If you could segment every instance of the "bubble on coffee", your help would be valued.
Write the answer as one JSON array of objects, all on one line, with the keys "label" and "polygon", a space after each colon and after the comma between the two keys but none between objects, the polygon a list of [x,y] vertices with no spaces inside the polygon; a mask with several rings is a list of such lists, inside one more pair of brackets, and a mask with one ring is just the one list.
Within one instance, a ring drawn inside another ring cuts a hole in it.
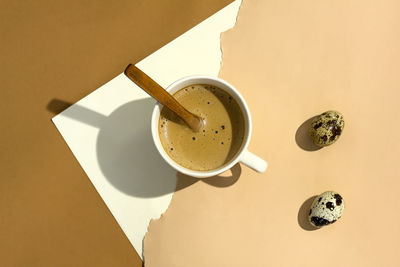
[{"label": "bubble on coffee", "polygon": [[174,113],[165,107],[162,108],[159,123],[159,128],[160,139],[166,153],[176,162],[180,165],[189,169],[203,171],[216,169],[227,163],[236,155],[240,148],[243,141],[245,124],[243,115],[240,107],[233,97],[223,90],[215,86],[204,84],[190,85],[176,92],[173,96],[189,111],[203,118],[206,122],[204,128],[197,132],[195,132],[186,125],[183,120]]}]

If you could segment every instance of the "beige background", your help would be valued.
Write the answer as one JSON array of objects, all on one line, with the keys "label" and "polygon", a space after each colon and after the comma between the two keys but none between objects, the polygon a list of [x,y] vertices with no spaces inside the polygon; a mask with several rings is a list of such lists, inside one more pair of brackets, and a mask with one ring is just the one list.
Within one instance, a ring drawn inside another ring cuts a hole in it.
[{"label": "beige background", "polygon": [[[168,210],[160,220],[152,222],[145,239],[145,257],[147,266],[400,266],[400,247],[399,200],[400,172],[397,166],[400,152],[399,132],[400,128],[399,102],[400,68],[400,5],[398,1],[344,1],[256,1],[244,0],[235,28],[223,35],[223,64],[221,76],[239,89],[247,100],[253,116],[254,130],[249,149],[269,161],[269,168],[265,174],[258,174],[245,167],[237,166],[232,170],[233,177],[216,177],[201,181],[179,176],[179,187],[191,185],[176,193]],[[332,146],[316,151],[307,141],[305,120],[331,109],[337,109],[344,114],[346,124],[342,137]],[[343,195],[346,207],[342,219],[328,227],[313,231],[305,221],[313,195],[334,189]]]},{"label": "beige background", "polygon": [[[127,64],[137,62],[231,2],[226,0],[212,0],[198,1],[176,0],[148,1],[140,0],[111,2],[107,1],[4,1],[0,2],[0,56],[1,60],[0,75],[0,120],[2,124],[0,135],[0,165],[1,169],[0,190],[0,266],[142,266],[141,261],[50,120],[54,115],[94,90],[121,72]],[[48,103],[55,98],[66,102],[47,107]]]}]

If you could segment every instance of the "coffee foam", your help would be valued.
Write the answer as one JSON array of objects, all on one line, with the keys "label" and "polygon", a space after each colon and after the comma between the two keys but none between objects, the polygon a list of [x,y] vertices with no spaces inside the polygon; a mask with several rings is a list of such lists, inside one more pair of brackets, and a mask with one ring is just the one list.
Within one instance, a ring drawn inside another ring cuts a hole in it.
[{"label": "coffee foam", "polygon": [[164,149],[171,158],[180,165],[189,169],[203,171],[215,169],[229,162],[235,155],[238,151],[243,141],[244,133],[244,119],[239,105],[228,93],[217,87],[204,84],[197,84],[185,87],[174,94],[174,97],[189,111],[205,119],[205,126],[198,132],[192,131],[184,122],[181,118],[167,108],[163,106],[159,122],[159,129],[160,139]]}]

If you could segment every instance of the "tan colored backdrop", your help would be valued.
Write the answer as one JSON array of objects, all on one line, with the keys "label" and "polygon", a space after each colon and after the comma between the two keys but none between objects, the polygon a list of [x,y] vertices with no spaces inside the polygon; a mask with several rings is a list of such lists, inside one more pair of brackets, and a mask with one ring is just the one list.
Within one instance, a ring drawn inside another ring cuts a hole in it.
[{"label": "tan colored backdrop", "polygon": [[[171,204],[160,220],[152,221],[145,239],[144,253],[147,267],[157,266],[170,267],[236,266],[335,267],[400,267],[400,205],[399,199],[400,177],[399,161],[400,149],[400,115],[399,110],[400,90],[400,2],[395,0],[368,1],[362,0],[345,1],[306,0],[301,1],[269,0],[265,1],[243,0],[235,27],[222,35],[223,64],[220,76],[238,88],[246,99],[252,114],[254,129],[249,149],[269,161],[269,169],[262,175],[243,166],[232,169],[233,178],[216,177],[198,181],[179,175],[179,184],[193,183],[174,194]],[[331,109],[337,109],[343,113],[346,123],[342,136],[334,145],[318,150],[308,146],[305,123],[309,118]],[[332,225],[312,232],[307,220],[310,204],[310,198],[327,190],[337,190],[344,198],[346,208],[341,219]]]},{"label": "tan colored backdrop", "polygon": [[[128,63],[135,63],[228,4],[231,0],[206,0],[202,1],[172,0],[151,1],[143,0],[117,1],[37,1],[0,1],[0,118],[1,124],[0,141],[0,266],[142,266],[141,261],[50,120],[53,116],[120,73]],[[46,107],[54,97],[66,101],[65,105]]]}]

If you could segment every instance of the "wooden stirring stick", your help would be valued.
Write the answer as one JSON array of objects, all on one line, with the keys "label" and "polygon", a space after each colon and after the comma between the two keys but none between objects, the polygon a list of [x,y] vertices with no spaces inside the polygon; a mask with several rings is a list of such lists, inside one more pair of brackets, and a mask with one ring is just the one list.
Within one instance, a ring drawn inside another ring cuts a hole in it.
[{"label": "wooden stirring stick", "polygon": [[137,67],[131,64],[130,63],[123,73],[128,77],[141,88],[154,98],[159,102],[168,108],[175,113],[184,120],[189,127],[196,132],[200,130],[203,125],[203,119],[185,109],[176,99],[157,83]]}]

